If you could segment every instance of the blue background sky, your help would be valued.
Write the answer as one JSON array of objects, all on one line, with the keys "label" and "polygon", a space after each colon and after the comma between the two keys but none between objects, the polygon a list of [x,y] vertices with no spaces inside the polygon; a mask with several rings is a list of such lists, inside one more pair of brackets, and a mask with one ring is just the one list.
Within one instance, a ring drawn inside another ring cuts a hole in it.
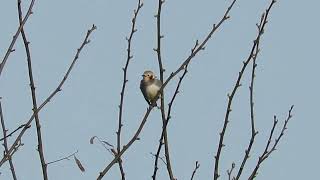
[{"label": "blue background sky", "polygon": [[[126,43],[125,38],[129,33],[133,9],[136,8],[137,1],[95,0],[57,0],[55,1],[36,1],[33,14],[25,26],[31,49],[35,81],[39,104],[43,101],[58,84],[66,70],[84,37],[86,31],[94,23],[99,28],[91,35],[91,43],[83,50],[79,60],[62,90],[40,113],[46,161],[52,161],[79,150],[78,157],[86,168],[86,173],[81,173],[72,160],[49,165],[48,172],[50,179],[59,180],[73,179],[82,180],[95,179],[100,171],[112,160],[112,156],[98,144],[90,145],[89,140],[94,134],[111,143],[116,144],[117,117],[122,77],[122,69],[126,56]],[[243,175],[243,180],[250,173],[265,145],[272,123],[274,114],[278,115],[281,125],[291,105],[295,103],[294,116],[277,150],[262,166],[257,179],[265,180],[276,179],[313,179],[318,177],[319,158],[318,153],[320,149],[318,127],[319,87],[318,70],[320,65],[318,56],[320,27],[318,22],[320,2],[315,0],[303,1],[279,0],[272,10],[261,44],[261,51],[258,61],[255,95],[256,127],[259,132],[251,158]],[[172,118],[168,128],[172,164],[175,176],[181,180],[190,178],[196,159],[201,165],[195,178],[200,180],[212,178],[214,158],[218,141],[218,134],[221,130],[227,102],[227,94],[231,91],[238,72],[249,52],[256,34],[256,26],[261,14],[269,4],[270,0],[252,1],[239,0],[230,14],[230,18],[207,44],[206,49],[193,59],[173,109]],[[209,31],[213,24],[219,21],[230,1],[219,0],[177,1],[167,0],[163,7],[162,30],[164,36],[162,54],[166,77],[179,66],[188,55],[196,39],[202,40]],[[127,142],[138,127],[147,105],[140,92],[139,82],[144,69],[158,71],[156,55],[152,49],[156,46],[156,21],[154,17],[157,7],[157,1],[145,1],[137,22],[138,31],[135,35],[132,48],[134,57],[129,66],[129,75],[124,107],[123,142]],[[32,108],[25,54],[20,37],[15,46],[16,51],[11,54],[0,79],[0,90],[7,127],[9,131],[26,121],[32,113]],[[243,84],[236,96],[225,141],[226,147],[223,151],[220,169],[221,179],[226,179],[226,171],[234,161],[238,169],[250,137],[249,98],[249,81],[250,69],[245,74]],[[150,179],[153,171],[153,158],[149,152],[155,153],[162,126],[159,110],[153,110],[140,137],[141,141],[137,142],[123,156],[127,179]],[[22,138],[24,145],[13,157],[18,179],[25,180],[29,179],[38,180],[42,178],[39,159],[36,149],[36,131],[34,124]],[[2,58],[18,25],[16,1],[3,0],[0,4],[0,50]],[[119,179],[119,169],[115,165],[104,179]],[[0,179],[11,179],[10,168],[6,165],[1,168]],[[167,173],[161,161],[158,179],[167,179]],[[165,90],[167,98],[171,96],[176,83],[172,81]],[[24,12],[30,2],[23,1]]]}]

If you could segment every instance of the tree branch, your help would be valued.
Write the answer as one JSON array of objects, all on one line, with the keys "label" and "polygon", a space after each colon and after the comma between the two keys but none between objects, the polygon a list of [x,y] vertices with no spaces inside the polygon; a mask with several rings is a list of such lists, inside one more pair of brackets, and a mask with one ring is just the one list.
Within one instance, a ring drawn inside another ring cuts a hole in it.
[{"label": "tree branch", "polygon": [[[23,124],[21,125],[15,129],[15,130],[8,134],[4,137],[0,139],[0,141],[2,141],[6,138],[11,136],[20,129],[25,127],[26,125],[27,124]],[[27,128],[31,127],[32,126],[28,126]]]},{"label": "tree branch", "polygon": [[[75,56],[72,62],[63,78],[56,89],[50,94],[44,102],[40,105],[36,111],[38,113],[46,104],[50,102],[53,97],[59,92],[60,92],[63,85],[69,76],[70,73],[78,59],[81,51],[85,45],[86,45],[90,42],[89,37],[92,32],[96,29],[96,26],[94,24],[87,32],[86,36],[80,47],[81,48],[78,48]],[[0,168],[7,159],[8,161],[8,157],[13,155],[13,154],[16,150],[18,146],[21,141],[21,139],[24,134],[29,127],[33,120],[35,116],[34,112],[28,121],[25,125],[13,144],[10,148],[7,154],[1,159],[0,164]]]},{"label": "tree branch", "polygon": [[[179,89],[183,79],[188,71],[186,66],[183,74],[180,78],[178,84],[176,88],[173,96],[170,101],[168,110],[167,119],[165,119],[162,130],[157,151],[155,156],[154,171],[152,177],[155,180],[157,171],[158,169],[158,161],[160,154],[162,145],[164,144],[163,141],[167,127],[168,124],[170,119],[171,119],[171,111],[173,103],[176,97],[179,92]],[[167,162],[168,164],[168,161]],[[168,165],[167,166],[168,168]]]},{"label": "tree branch", "polygon": [[[7,134],[6,136],[7,130],[5,126],[5,123],[3,114],[1,100],[1,96],[0,98],[0,116],[2,128],[3,135],[4,137],[4,144],[3,142],[4,150],[5,148],[4,154],[8,154],[8,149]],[[12,158],[10,155],[8,158],[9,163],[12,176],[14,180],[17,180],[17,178],[14,166],[12,159]]]},{"label": "tree branch", "polygon": [[[229,13],[232,8],[237,0],[233,0],[232,2],[225,12],[223,16],[217,24],[214,24],[211,30],[202,42],[200,44],[198,40],[197,39],[196,44],[194,47],[191,51],[191,53],[189,57],[185,59],[178,69],[170,74],[170,76],[164,81],[162,86],[160,89],[160,90],[157,95],[158,97],[162,92],[163,94],[163,90],[170,81],[173,78],[181,71],[185,69],[186,67],[190,62],[198,53],[200,50],[204,50],[204,47],[208,41],[219,28],[226,20],[230,18],[229,15]],[[166,127],[168,123],[167,121],[165,126],[164,124],[163,130],[166,130]],[[155,162],[155,172],[157,171],[157,167]],[[158,34],[158,38],[160,38],[164,36],[162,36]],[[160,73],[164,71],[165,70],[160,70]],[[160,145],[162,142],[161,140]],[[163,136],[162,134],[161,137]]]},{"label": "tree branch", "polygon": [[292,105],[290,109],[289,110],[288,115],[284,122],[284,124],[279,135],[275,140],[275,142],[271,148],[269,149],[275,129],[278,122],[278,121],[275,115],[272,129],[271,130],[269,138],[266,145],[265,149],[263,153],[259,158],[257,163],[253,171],[248,179],[248,180],[252,180],[256,177],[258,169],[259,169],[261,165],[271,154],[271,153],[275,151],[277,146],[284,134],[284,132],[287,128],[287,125],[289,121],[292,117],[292,111],[294,106]]},{"label": "tree branch", "polygon": [[135,141],[139,139],[138,135],[139,136],[144,126],[149,115],[151,111],[154,107],[153,105],[149,105],[145,114],[142,120],[142,121],[139,126],[138,129],[134,135],[129,142],[125,145],[123,147],[121,151],[115,155],[114,159],[100,172],[97,178],[97,180],[101,180],[104,176],[110,169],[114,164],[118,162],[122,155]]},{"label": "tree branch", "polygon": [[33,12],[32,11],[33,5],[34,7],[35,0],[32,0],[30,4],[27,12],[24,18],[20,24],[10,44],[2,61],[0,64],[0,76],[1,78],[1,74],[6,63],[10,54],[10,53],[14,51],[13,47],[22,29],[29,17]]},{"label": "tree branch", "polygon": [[[233,170],[235,169],[235,163],[233,162],[231,167],[230,170],[227,170],[228,180],[231,180]],[[232,179],[234,180],[234,178]]]},{"label": "tree branch", "polygon": [[264,31],[264,28],[267,22],[267,17],[268,19],[269,12],[276,0],[272,0],[272,1],[268,8],[264,17],[263,22],[256,38],[254,42],[249,55],[246,61],[243,62],[243,65],[241,70],[239,73],[237,80],[230,96],[228,93],[228,98],[229,98],[228,102],[227,109],[225,116],[224,123],[222,130],[220,134],[219,143],[216,155],[215,156],[214,175],[214,180],[217,180],[219,177],[219,162],[222,149],[225,145],[223,144],[225,132],[226,132],[227,126],[229,122],[229,117],[231,110],[232,102],[235,94],[237,90],[241,85],[240,83],[244,72],[245,71],[247,66],[252,59],[254,55],[254,52],[259,41]]},{"label": "tree branch", "polygon": [[21,29],[21,33],[27,57],[28,74],[29,76],[31,94],[33,106],[32,111],[33,109],[36,125],[37,135],[38,147],[37,149],[39,154],[42,170],[42,172],[44,180],[48,180],[47,167],[47,165],[45,161],[43,146],[42,140],[41,129],[40,120],[37,112],[35,111],[38,109],[37,104],[36,92],[35,87],[33,76],[32,68],[31,55],[29,45],[30,42],[28,41],[22,25],[22,17],[21,0],[17,1],[18,6],[19,22],[22,27]]},{"label": "tree branch", "polygon": [[[164,74],[163,74],[165,70],[163,67],[161,53],[161,40],[164,36],[161,33],[161,16],[162,6],[165,1],[163,0],[158,0],[158,6],[157,15],[155,15],[155,16],[157,20],[157,48],[153,50],[155,50],[157,54],[158,63],[159,65],[160,76],[160,80],[163,84],[164,78]],[[165,127],[164,136],[165,154],[167,171],[169,176],[170,180],[174,180],[175,179],[173,173],[173,171],[171,165],[169,148],[168,137],[166,128]],[[163,91],[161,91],[160,100],[161,105],[160,106],[162,122],[164,127],[166,123],[165,103],[164,95]],[[157,166],[160,150],[161,152],[162,142],[162,137],[160,140],[160,144],[161,144],[158,149],[157,153],[155,157],[155,166],[153,176],[152,175],[153,180],[156,180]]]},{"label": "tree branch", "polygon": [[[257,41],[257,44],[255,48],[255,51],[252,58],[253,60],[252,64],[251,81],[249,89],[250,95],[250,111],[251,129],[251,136],[248,147],[247,148],[245,151],[245,155],[242,161],[241,165],[235,178],[235,180],[239,180],[246,163],[250,156],[250,152],[252,148],[255,138],[258,133],[259,132],[255,130],[254,107],[254,99],[253,95],[254,87],[255,74],[256,66],[257,66],[256,61],[258,54],[260,51],[259,46],[259,42],[261,41]],[[261,30],[262,24],[264,20],[264,12],[261,17],[260,23],[257,25],[258,29],[258,33]]]},{"label": "tree branch", "polygon": [[[122,87],[120,95],[120,100],[118,122],[118,129],[116,133],[117,135],[117,152],[118,154],[121,150],[121,132],[123,124],[122,121],[123,108],[124,96],[126,85],[127,81],[128,83],[127,76],[127,72],[130,60],[134,57],[131,54],[131,44],[133,36],[133,34],[137,31],[135,28],[135,27],[137,16],[139,12],[143,5],[143,3],[139,0],[138,3],[136,10],[134,10],[134,15],[132,19],[132,24],[131,31],[129,37],[130,38],[126,38],[128,43],[127,50],[127,57],[125,66],[123,69],[123,80]],[[125,175],[123,167],[121,158],[120,157],[118,162],[122,180],[125,180]]]},{"label": "tree branch", "polygon": [[193,180],[195,174],[200,166],[201,165],[197,162],[199,161],[196,161],[194,170],[193,171],[191,178],[191,180]]},{"label": "tree branch", "polygon": [[[157,157],[166,165],[166,159],[165,161],[164,157],[159,157],[161,156]],[[150,153],[151,155],[156,158],[156,154],[153,154],[151,151]]]},{"label": "tree branch", "polygon": [[65,160],[71,160],[69,158],[73,156],[78,153],[78,149],[77,151],[69,155],[59,159],[49,162],[45,165],[47,165],[59,162]]},{"label": "tree branch", "polygon": [[[229,13],[232,8],[237,0],[233,0],[232,2],[225,12],[225,13],[218,23],[213,25],[212,29],[201,43],[198,43],[198,45],[191,53],[191,55],[185,59],[178,69],[170,74],[170,75],[163,84],[159,92],[158,93],[158,97],[160,94],[166,86],[170,81],[173,78],[181,71],[185,69],[185,66],[189,64],[192,59],[200,52],[198,51],[204,50],[206,44],[209,40],[220,27],[224,22],[230,18]],[[196,41],[198,42],[198,40]]]}]

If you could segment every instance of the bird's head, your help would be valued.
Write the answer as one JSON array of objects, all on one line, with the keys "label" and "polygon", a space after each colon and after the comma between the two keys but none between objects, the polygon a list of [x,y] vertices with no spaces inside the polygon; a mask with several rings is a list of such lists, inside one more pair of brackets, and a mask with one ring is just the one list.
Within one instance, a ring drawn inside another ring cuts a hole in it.
[{"label": "bird's head", "polygon": [[144,72],[142,76],[144,81],[154,80],[156,77],[154,73],[152,71],[148,70]]}]

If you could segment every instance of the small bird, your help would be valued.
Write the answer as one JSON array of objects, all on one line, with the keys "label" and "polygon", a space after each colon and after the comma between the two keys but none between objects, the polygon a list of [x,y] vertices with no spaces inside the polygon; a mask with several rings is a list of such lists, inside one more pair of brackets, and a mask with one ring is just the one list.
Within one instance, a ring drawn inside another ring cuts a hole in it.
[{"label": "small bird", "polygon": [[145,99],[149,105],[156,105],[157,97],[156,97],[162,85],[162,82],[156,78],[156,77],[152,71],[148,70],[144,72],[142,76],[143,78],[140,83],[140,88],[143,95]]}]

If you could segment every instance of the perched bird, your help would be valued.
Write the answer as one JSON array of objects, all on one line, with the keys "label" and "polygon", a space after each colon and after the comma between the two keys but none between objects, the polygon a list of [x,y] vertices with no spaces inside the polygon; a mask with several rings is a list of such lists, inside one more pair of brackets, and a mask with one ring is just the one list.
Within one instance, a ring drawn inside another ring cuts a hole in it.
[{"label": "perched bird", "polygon": [[142,76],[143,78],[140,83],[140,88],[143,95],[145,99],[149,105],[153,105],[156,104],[157,98],[156,99],[157,94],[160,89],[162,85],[162,82],[156,78],[156,77],[152,71],[147,70],[147,71],[144,72]]}]

